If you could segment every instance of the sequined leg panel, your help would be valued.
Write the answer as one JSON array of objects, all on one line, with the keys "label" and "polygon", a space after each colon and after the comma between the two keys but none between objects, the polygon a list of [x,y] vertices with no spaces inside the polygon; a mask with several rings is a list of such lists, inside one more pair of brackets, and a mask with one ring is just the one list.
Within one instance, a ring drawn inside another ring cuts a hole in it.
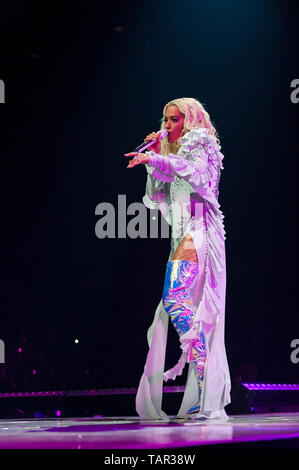
[{"label": "sequined leg panel", "polygon": [[[174,260],[167,263],[162,299],[164,308],[169,315],[171,320],[180,337],[188,331],[192,325],[194,314],[193,302],[190,294],[190,290],[199,272],[199,268],[197,263],[186,260]],[[198,403],[187,412],[194,413],[199,411],[204,379],[204,369],[206,357],[206,347],[204,334],[201,331],[199,337],[194,343],[192,349],[192,360],[195,365],[195,372],[198,384],[199,394]]]},{"label": "sequined leg panel", "polygon": [[198,264],[196,263],[185,260],[175,260],[167,262],[162,300],[164,308],[169,315],[174,326],[180,336],[188,331],[191,327],[194,314],[192,300],[190,296],[190,289],[198,273]]},{"label": "sequined leg panel", "polygon": [[206,346],[204,333],[201,331],[197,340],[193,343],[192,350],[192,360],[195,365],[195,373],[198,385],[198,393],[199,391],[198,403],[190,409],[189,408],[188,413],[195,413],[200,411],[200,406],[202,395],[204,380],[204,373],[206,358]]}]

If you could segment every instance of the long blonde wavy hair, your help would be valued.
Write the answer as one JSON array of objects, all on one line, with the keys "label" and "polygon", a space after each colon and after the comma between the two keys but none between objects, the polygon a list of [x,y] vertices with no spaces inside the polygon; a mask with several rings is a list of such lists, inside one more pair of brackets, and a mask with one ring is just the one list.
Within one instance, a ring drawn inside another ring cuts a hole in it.
[{"label": "long blonde wavy hair", "polygon": [[175,105],[184,117],[184,123],[181,135],[177,141],[169,144],[167,139],[161,140],[161,154],[166,155],[170,153],[176,154],[180,147],[179,139],[188,132],[193,129],[206,128],[208,129],[210,134],[216,138],[218,144],[220,143],[217,132],[211,121],[209,113],[204,108],[203,104],[194,98],[178,98],[167,103],[164,107],[163,112],[163,116],[161,119],[161,129],[165,129],[165,115],[167,107],[171,105]]}]

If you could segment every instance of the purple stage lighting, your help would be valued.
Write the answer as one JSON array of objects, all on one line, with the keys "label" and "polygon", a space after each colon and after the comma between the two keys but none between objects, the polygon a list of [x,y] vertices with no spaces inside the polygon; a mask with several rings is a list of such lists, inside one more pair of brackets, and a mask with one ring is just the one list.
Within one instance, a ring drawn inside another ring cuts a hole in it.
[{"label": "purple stage lighting", "polygon": [[299,390],[299,384],[269,384],[249,383],[243,383],[241,384],[249,390],[263,390],[267,391],[272,390]]}]

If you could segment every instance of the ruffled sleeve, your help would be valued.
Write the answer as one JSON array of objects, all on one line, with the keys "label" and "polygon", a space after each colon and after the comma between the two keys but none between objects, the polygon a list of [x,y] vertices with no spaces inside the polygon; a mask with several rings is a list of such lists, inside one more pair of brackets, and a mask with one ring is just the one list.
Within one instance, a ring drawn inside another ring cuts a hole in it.
[{"label": "ruffled sleeve", "polygon": [[169,192],[170,183],[168,184],[163,181],[156,179],[153,175],[154,168],[147,165],[145,165],[147,172],[147,178],[146,182],[145,193],[143,197],[143,202],[146,207],[150,209],[155,209],[159,208],[159,203],[161,203],[161,200],[165,200],[166,196]]},{"label": "ruffled sleeve", "polygon": [[216,149],[211,147],[213,137],[208,135],[208,129],[196,129],[188,132],[180,141],[181,146],[177,155],[171,154],[167,156],[157,154],[152,151],[146,153],[151,157],[148,166],[155,168],[151,175],[161,181],[173,182],[175,176],[179,176],[188,182],[195,191],[201,190],[209,186],[210,177],[209,166],[209,155]]},{"label": "ruffled sleeve", "polygon": [[157,186],[155,178],[151,175],[153,168],[149,168],[146,164],[147,173],[147,177],[145,190],[145,194],[143,197],[143,204],[150,209],[154,209],[158,207],[157,196]]}]

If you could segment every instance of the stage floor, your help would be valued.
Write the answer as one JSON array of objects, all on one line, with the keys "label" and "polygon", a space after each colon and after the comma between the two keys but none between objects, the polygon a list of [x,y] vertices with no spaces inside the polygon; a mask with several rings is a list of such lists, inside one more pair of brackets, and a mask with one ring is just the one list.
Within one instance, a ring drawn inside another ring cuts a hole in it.
[{"label": "stage floor", "polygon": [[0,420],[0,449],[169,449],[204,446],[211,446],[219,444],[228,444],[268,441],[272,441],[274,447],[277,442],[298,442],[299,434],[299,413],[285,413],[259,414],[229,416],[228,419],[210,419],[200,420],[190,419],[186,420],[173,418],[169,422],[157,421],[140,421],[138,417],[104,417],[82,418],[32,419],[18,419]]}]

